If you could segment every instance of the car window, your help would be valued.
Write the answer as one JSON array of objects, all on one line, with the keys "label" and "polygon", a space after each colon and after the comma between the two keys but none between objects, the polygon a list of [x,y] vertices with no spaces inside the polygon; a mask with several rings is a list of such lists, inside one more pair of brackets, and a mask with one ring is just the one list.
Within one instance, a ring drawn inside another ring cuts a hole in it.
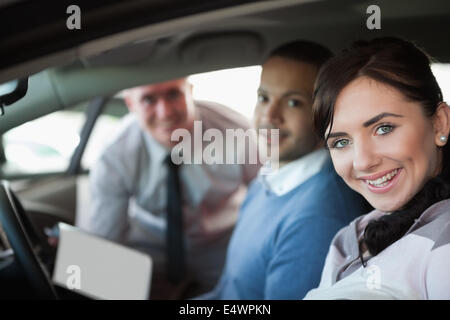
[{"label": "car window", "polygon": [[49,173],[64,172],[69,166],[71,155],[78,144],[80,140],[79,132],[85,120],[84,107],[73,110],[58,111],[34,120],[30,121],[10,130],[3,135],[3,145],[5,157],[5,161],[2,165],[2,172],[4,177],[44,173]]},{"label": "car window", "polygon": [[433,63],[435,64],[432,64],[432,70],[441,89],[443,95],[443,99],[449,103],[448,99],[450,98],[450,64],[437,63]]},{"label": "car window", "polygon": [[[193,96],[195,100],[205,100],[220,103],[227,106],[244,115],[249,119],[252,117],[253,111],[256,104],[257,95],[256,95],[261,69],[260,65],[248,67],[227,69],[193,75],[188,78],[189,82],[193,85]],[[127,113],[128,111],[119,93],[106,107],[103,113],[99,117],[91,134],[84,154],[81,163],[83,169],[90,169],[97,159],[103,149],[113,136],[117,129],[121,117]]]},{"label": "car window", "polygon": [[256,105],[257,97],[257,92],[261,71],[261,66],[251,66],[249,67],[235,68],[197,74],[189,77],[189,81],[193,84],[193,95],[194,99],[211,101],[223,104],[251,119],[253,116],[253,112]]}]

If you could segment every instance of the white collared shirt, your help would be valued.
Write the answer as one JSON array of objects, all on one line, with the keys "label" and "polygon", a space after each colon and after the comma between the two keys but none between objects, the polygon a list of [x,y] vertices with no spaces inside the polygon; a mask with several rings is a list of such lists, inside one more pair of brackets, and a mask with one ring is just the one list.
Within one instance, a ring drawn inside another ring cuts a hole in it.
[{"label": "white collared shirt", "polygon": [[330,157],[329,153],[325,148],[321,148],[306,155],[283,166],[274,173],[267,175],[262,175],[260,176],[267,188],[279,196],[284,195],[298,186],[320,171],[325,163]]}]

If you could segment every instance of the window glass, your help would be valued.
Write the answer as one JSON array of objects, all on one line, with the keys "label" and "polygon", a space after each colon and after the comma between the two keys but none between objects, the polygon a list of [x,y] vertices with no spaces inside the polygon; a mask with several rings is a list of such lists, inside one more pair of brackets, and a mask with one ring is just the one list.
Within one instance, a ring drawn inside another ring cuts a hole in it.
[{"label": "window glass", "polygon": [[256,105],[257,97],[257,90],[259,85],[261,70],[261,66],[252,66],[248,67],[236,68],[204,73],[193,75],[188,78],[193,85],[193,95],[194,99],[211,101],[220,103],[233,109],[250,119],[253,117],[253,112]]},{"label": "window glass", "polygon": [[68,167],[72,153],[80,141],[79,133],[85,120],[84,111],[83,107],[80,109],[59,111],[28,122],[10,130],[3,135],[3,144],[6,160],[2,166],[3,176],[13,175],[59,172],[65,171]]},{"label": "window glass", "polygon": [[[239,112],[250,119],[256,104],[257,91],[261,69],[259,66],[250,66],[252,67],[236,68],[216,71],[193,75],[187,78],[193,86],[193,98],[196,100],[205,100],[223,104]],[[97,121],[88,143],[85,153],[82,160],[82,168],[86,169],[90,169],[101,153],[103,149],[113,137],[118,127],[120,120],[128,111],[119,93],[107,106],[102,114]]]},{"label": "window glass", "polygon": [[[80,133],[85,121],[85,113],[88,103],[86,102],[68,110],[58,111],[26,123],[9,131],[3,135],[3,143],[6,160],[2,167],[4,177],[19,175],[64,172],[68,168],[72,154],[80,141]],[[193,85],[193,95],[195,100],[206,100],[221,103],[251,118],[256,102],[256,95],[261,69],[258,65],[253,67],[237,68],[204,73],[190,76],[189,80]],[[98,118],[90,137],[83,156],[81,165],[83,169],[90,169],[108,142],[115,135],[120,119],[129,112],[119,94],[109,102],[102,114]]]},{"label": "window glass", "polygon": [[450,103],[450,64],[446,64],[436,63],[432,65],[432,70],[440,87],[442,91],[444,101],[446,101],[449,105]]}]

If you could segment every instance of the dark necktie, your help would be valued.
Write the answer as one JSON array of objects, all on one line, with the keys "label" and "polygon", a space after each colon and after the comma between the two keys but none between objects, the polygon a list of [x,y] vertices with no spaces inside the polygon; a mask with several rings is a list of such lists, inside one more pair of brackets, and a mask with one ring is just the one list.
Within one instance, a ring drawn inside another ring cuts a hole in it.
[{"label": "dark necktie", "polygon": [[179,175],[179,165],[172,163],[170,155],[165,159],[168,167],[168,186],[167,209],[167,231],[166,235],[167,255],[167,260],[168,280],[175,285],[183,279],[185,270],[185,251],[183,237],[183,225],[182,206],[181,191]]}]

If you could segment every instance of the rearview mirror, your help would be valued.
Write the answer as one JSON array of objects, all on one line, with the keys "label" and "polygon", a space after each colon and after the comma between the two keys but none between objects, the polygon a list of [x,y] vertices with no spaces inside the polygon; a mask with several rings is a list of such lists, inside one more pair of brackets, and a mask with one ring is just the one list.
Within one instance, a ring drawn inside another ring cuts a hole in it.
[{"label": "rearview mirror", "polygon": [[19,100],[24,97],[27,91],[28,87],[28,78],[23,79],[13,80],[0,85],[0,101],[1,115],[5,114],[4,113],[4,107],[13,103]]}]

